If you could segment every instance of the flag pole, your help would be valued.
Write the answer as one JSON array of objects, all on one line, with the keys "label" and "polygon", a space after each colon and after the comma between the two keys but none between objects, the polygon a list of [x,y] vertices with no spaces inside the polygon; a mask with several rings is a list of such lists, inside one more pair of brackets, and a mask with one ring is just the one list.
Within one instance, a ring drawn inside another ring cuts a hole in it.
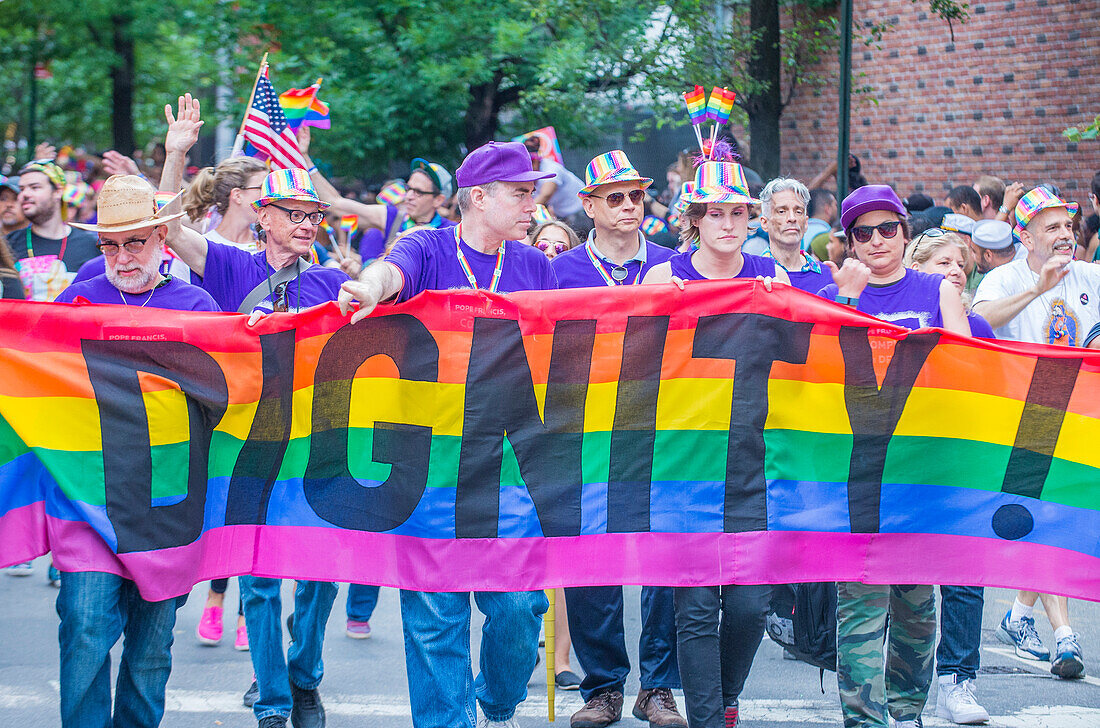
[{"label": "flag pole", "polygon": [[236,138],[231,156],[236,156],[243,150],[244,144],[244,131],[247,120],[249,110],[253,102],[257,85],[259,80],[267,66],[268,53],[266,51],[262,58],[260,66],[253,84],[243,118]]}]

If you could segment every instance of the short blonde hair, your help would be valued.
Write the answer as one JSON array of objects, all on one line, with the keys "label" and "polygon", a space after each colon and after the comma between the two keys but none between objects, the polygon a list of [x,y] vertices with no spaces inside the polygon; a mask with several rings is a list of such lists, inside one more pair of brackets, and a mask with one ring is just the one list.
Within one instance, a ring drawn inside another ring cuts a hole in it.
[{"label": "short blonde hair", "polygon": [[929,233],[940,228],[933,228],[916,236],[907,246],[904,257],[904,267],[911,267],[915,264],[922,265],[928,261],[940,249],[949,245],[954,245],[961,251],[965,265],[970,257],[970,249],[966,242],[957,234],[953,232],[944,232],[938,235]]}]

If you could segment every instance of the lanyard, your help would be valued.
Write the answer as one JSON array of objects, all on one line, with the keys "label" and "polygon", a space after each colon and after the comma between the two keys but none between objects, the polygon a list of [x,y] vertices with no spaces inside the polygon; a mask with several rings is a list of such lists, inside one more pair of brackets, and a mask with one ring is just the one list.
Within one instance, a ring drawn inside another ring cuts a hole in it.
[{"label": "lanyard", "polygon": [[[478,289],[479,287],[471,267],[461,249],[461,223],[455,229],[456,250],[459,263],[470,284],[471,288]],[[496,293],[501,275],[502,271],[505,254],[505,245],[502,241],[497,253],[496,263],[489,288],[487,290],[492,293]]]},{"label": "lanyard", "polygon": [[[34,257],[32,239],[31,226],[26,227],[26,239],[27,257],[29,258]],[[62,240],[58,256],[59,260],[63,261],[64,256],[67,244],[68,234],[66,234]]]},{"label": "lanyard", "polygon": [[[628,272],[625,265],[617,265],[609,275],[601,261],[595,254],[590,240],[585,243],[585,250],[591,263],[599,273],[607,286],[616,286],[626,279]],[[639,269],[631,285],[637,284],[641,275],[643,266],[639,263]]]}]

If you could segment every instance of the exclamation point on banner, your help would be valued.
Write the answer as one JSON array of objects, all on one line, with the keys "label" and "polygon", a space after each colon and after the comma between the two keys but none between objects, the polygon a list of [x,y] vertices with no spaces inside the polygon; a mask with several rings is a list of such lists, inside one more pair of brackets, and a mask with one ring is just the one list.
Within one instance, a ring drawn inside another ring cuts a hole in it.
[{"label": "exclamation point on banner", "polygon": [[[1074,388],[1081,363],[1080,358],[1037,358],[1012,452],[1006,468],[1001,492],[1040,499],[1050,468],[1062,425]],[[992,527],[996,535],[1007,540],[1016,540],[1027,536],[1034,529],[1034,518],[1030,510],[1023,504],[1005,504],[998,508],[992,517]]]}]

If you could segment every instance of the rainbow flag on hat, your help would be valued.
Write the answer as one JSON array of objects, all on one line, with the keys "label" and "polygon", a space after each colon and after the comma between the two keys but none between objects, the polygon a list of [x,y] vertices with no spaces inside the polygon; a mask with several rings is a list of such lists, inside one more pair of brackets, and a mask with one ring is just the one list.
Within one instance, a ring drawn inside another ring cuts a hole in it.
[{"label": "rainbow flag on hat", "polygon": [[313,126],[324,129],[330,129],[329,106],[318,99],[317,94],[323,79],[318,78],[316,82],[305,89],[291,89],[279,95],[279,102],[290,128],[295,130],[301,126]]},{"label": "rainbow flag on hat", "polygon": [[730,116],[736,96],[736,94],[720,87],[714,87],[707,105],[706,112],[706,118],[718,125],[726,123]]},{"label": "rainbow flag on hat", "polygon": [[383,187],[376,197],[378,202],[395,206],[401,202],[404,198],[407,190],[405,183],[400,181],[395,181]]},{"label": "rainbow flag on hat", "polygon": [[683,95],[692,124],[697,125],[702,124],[707,118],[707,106],[706,95],[703,87],[699,85],[695,85],[693,91],[685,93]]}]

